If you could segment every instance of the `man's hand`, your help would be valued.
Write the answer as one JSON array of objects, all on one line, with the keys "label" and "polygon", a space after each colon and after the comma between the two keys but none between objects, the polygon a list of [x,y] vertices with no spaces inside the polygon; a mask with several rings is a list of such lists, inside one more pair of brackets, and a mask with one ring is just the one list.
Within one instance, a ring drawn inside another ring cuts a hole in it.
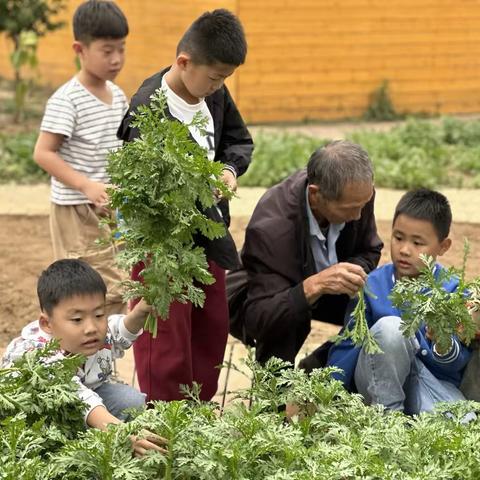
[{"label": "man's hand", "polygon": [[336,264],[321,271],[305,279],[303,283],[304,292],[308,303],[312,305],[317,301],[320,296],[327,294],[346,294],[353,298],[357,294],[360,289],[364,287],[367,276],[363,269],[357,265],[345,262]]},{"label": "man's hand", "polygon": [[132,443],[132,447],[134,451],[134,455],[137,457],[141,457],[145,455],[149,450],[154,450],[166,454],[167,450],[163,447],[167,447],[167,440],[147,430],[142,430],[139,435],[132,435],[130,439]]},{"label": "man's hand", "polygon": [[108,194],[106,190],[107,186],[103,183],[92,181],[89,179],[85,179],[85,183],[82,187],[81,191],[88,199],[88,200],[98,208],[104,208],[108,203],[109,199]]}]

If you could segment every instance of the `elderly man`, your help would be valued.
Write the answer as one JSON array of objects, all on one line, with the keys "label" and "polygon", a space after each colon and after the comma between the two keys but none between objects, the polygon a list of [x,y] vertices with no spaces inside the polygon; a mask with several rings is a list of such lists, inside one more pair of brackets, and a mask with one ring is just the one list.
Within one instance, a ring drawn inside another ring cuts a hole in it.
[{"label": "elderly man", "polygon": [[242,262],[248,274],[248,292],[242,313],[246,333],[255,339],[257,358],[262,363],[274,356],[292,362],[309,334],[311,318],[343,326],[348,300],[364,286],[366,274],[377,266],[383,244],[377,234],[373,208],[374,204],[373,169],[368,155],[360,146],[347,141],[334,141],[315,151],[308,162],[308,166],[267,191],[260,200],[247,227],[245,242],[242,252]]}]

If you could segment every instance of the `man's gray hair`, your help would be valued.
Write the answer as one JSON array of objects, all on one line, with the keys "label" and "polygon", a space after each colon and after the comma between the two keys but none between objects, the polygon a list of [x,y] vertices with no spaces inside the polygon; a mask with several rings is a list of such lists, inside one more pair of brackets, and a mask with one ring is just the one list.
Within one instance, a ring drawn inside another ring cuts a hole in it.
[{"label": "man's gray hair", "polygon": [[349,183],[364,183],[369,182],[373,183],[373,166],[367,153],[360,145],[344,140],[338,140],[329,143],[315,151],[310,158],[307,167],[308,184],[314,184],[318,186],[323,197],[329,200],[338,200],[340,197],[345,187]]}]

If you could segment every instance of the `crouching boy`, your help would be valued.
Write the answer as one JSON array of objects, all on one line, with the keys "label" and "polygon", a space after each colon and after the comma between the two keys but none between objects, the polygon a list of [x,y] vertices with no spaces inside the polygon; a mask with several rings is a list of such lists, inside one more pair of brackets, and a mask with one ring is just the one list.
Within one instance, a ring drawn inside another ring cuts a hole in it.
[{"label": "crouching boy", "polygon": [[[338,377],[349,389],[360,392],[368,404],[381,404],[390,410],[399,410],[411,415],[433,410],[436,403],[461,400],[465,398],[459,388],[463,373],[471,354],[470,350],[456,336],[452,337],[451,346],[447,351],[439,351],[433,335],[423,324],[414,337],[405,338],[400,330],[401,312],[393,307],[389,296],[397,280],[406,277],[417,277],[423,265],[419,254],[424,254],[435,258],[444,254],[451,246],[451,241],[448,237],[452,215],[448,201],[442,194],[426,189],[419,189],[405,194],[398,203],[393,220],[391,242],[391,263],[381,266],[369,274],[366,286],[377,298],[366,295],[366,316],[370,331],[384,353],[378,354],[368,354],[361,348],[354,346],[350,339],[330,347],[328,365],[340,367],[345,372]],[[447,292],[454,292],[458,286],[458,280],[450,280],[443,285]],[[435,276],[442,270],[441,265],[436,264]]]},{"label": "crouching boy", "polygon": [[[128,315],[112,315],[107,319],[105,312],[106,286],[100,274],[84,261],[76,259],[64,259],[55,262],[42,272],[37,285],[37,292],[40,305],[40,314],[39,319],[30,323],[22,329],[21,336],[15,339],[8,345],[2,363],[7,366],[23,355],[26,351],[44,347],[51,339],[58,339],[60,343],[59,357],[80,353],[86,357],[85,363],[74,378],[79,384],[79,396],[88,406],[84,416],[88,426],[104,430],[110,424],[116,424],[127,419],[124,410],[128,408],[137,408],[145,405],[145,395],[128,385],[109,382],[112,372],[112,359],[122,357],[124,352],[141,333],[146,318],[151,309],[142,299]],[[142,454],[149,449],[163,450],[156,444],[161,440],[153,435],[145,439],[132,439],[135,454]]]}]

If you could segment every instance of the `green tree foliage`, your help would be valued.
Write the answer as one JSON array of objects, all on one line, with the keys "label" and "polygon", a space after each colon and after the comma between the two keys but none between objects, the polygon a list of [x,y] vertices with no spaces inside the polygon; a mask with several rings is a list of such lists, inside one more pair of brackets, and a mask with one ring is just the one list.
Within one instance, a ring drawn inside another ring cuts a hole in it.
[{"label": "green tree foliage", "polygon": [[66,0],[0,0],[0,31],[5,33],[15,42],[23,31],[34,31],[38,36],[42,36],[61,27],[65,24],[53,18],[66,7]]},{"label": "green tree foliage", "polygon": [[11,61],[15,74],[15,103],[16,107],[15,116],[16,121],[20,120],[24,108],[25,98],[30,84],[22,75],[22,67],[35,67],[37,63],[36,51],[38,38],[63,26],[64,22],[53,19],[67,4],[66,0],[0,0],[0,32],[5,32],[7,36],[13,43],[13,52],[11,56]]},{"label": "green tree foliage", "polygon": [[[142,297],[153,306],[161,317],[167,318],[169,306],[173,301],[190,302],[198,306],[203,305],[204,295],[201,285],[213,283],[203,248],[195,246],[194,236],[199,233],[210,239],[225,236],[225,226],[207,218],[202,211],[215,205],[215,191],[228,198],[231,194],[220,180],[222,164],[208,160],[204,149],[191,139],[188,125],[168,117],[165,96],[159,89],[152,98],[149,106],[141,106],[132,121],[132,126],[139,130],[141,136],[110,155],[108,171],[115,188],[110,191],[111,207],[120,213],[121,223],[114,235],[123,246],[118,258],[120,265],[128,271],[140,261],[145,262],[146,267],[141,274],[145,283],[126,281],[127,298]],[[204,130],[205,121],[197,116],[192,120],[192,125]],[[146,327],[155,335],[156,319],[152,315]]]}]

